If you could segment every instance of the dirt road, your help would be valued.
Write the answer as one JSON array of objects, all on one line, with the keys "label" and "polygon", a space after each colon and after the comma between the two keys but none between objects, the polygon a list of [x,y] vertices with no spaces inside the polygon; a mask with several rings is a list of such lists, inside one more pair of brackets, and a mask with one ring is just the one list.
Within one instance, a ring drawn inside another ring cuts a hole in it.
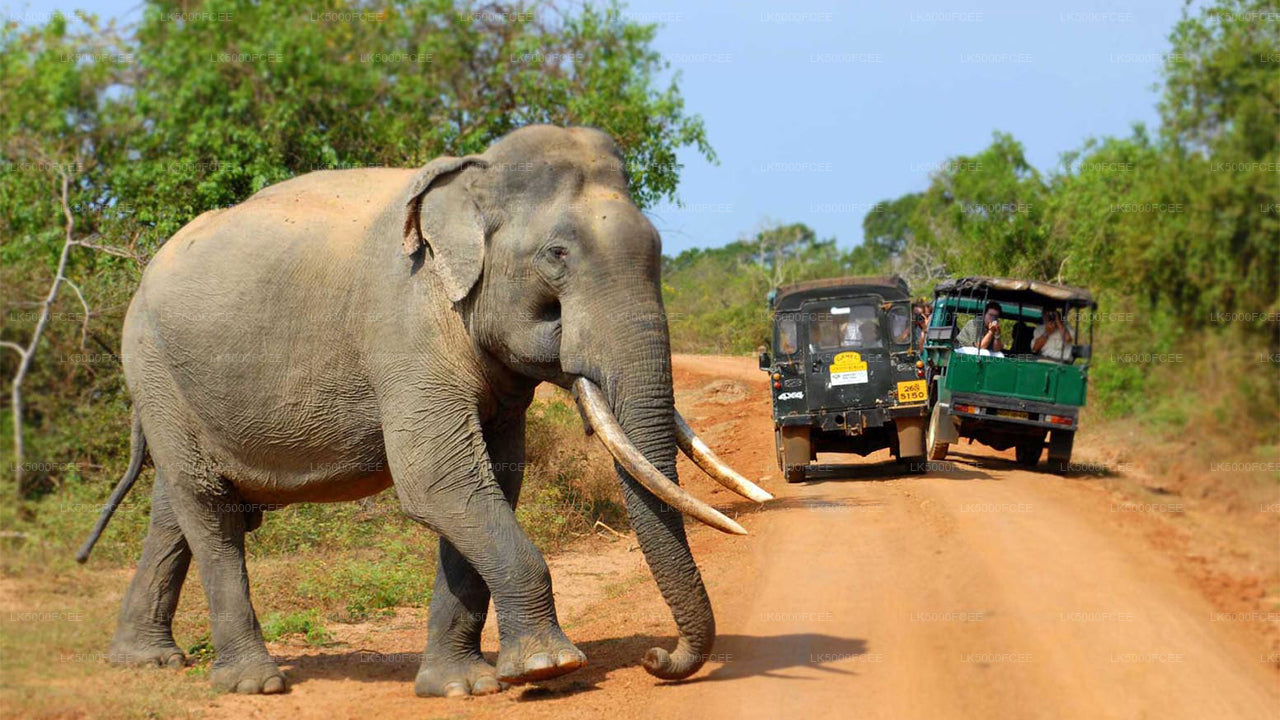
[{"label": "dirt road", "polygon": [[371,717],[1056,718],[1280,718],[1280,671],[1255,622],[1228,619],[1179,569],[1176,559],[1150,543],[1143,514],[1131,512],[1088,481],[1023,471],[1001,455],[966,445],[928,476],[903,476],[885,456],[839,459],[854,466],[823,469],[805,485],[784,485],[774,464],[767,387],[749,358],[679,357],[676,364],[679,407],[712,445],[748,476],[762,477],[779,498],[762,509],[735,500],[685,463],[680,473],[693,492],[736,514],[752,535],[735,539],[697,528],[692,540],[717,613],[719,639],[706,668],[690,682],[662,685],[644,673],[637,661],[651,645],[673,646],[673,624],[632,542],[597,538],[552,561],[557,602],[569,636],[589,655],[588,668],[546,686],[462,701],[416,699],[411,687],[425,632],[422,620],[405,614],[391,627],[348,627],[337,632],[350,650],[272,646],[295,684],[287,697],[220,697],[206,709],[213,717]]}]

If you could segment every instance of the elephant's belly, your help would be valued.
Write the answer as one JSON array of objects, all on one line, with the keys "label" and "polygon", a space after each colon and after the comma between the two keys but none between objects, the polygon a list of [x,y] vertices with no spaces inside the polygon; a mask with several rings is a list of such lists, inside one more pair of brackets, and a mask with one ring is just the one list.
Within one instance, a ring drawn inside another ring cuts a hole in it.
[{"label": "elephant's belly", "polygon": [[358,475],[342,475],[327,477],[312,477],[301,483],[266,483],[250,479],[231,478],[240,495],[248,502],[265,505],[285,505],[305,502],[322,503],[353,501],[381,492],[392,485],[391,473],[384,467],[379,471]]}]

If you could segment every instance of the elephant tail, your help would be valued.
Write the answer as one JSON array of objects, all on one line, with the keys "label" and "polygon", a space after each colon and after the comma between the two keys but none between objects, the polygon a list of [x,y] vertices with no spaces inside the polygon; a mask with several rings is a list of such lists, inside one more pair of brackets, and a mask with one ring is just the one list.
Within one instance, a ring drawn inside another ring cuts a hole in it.
[{"label": "elephant tail", "polygon": [[75,556],[76,562],[82,564],[86,562],[92,550],[114,513],[133,486],[139,476],[145,456],[146,442],[142,427],[140,414],[136,406],[132,413],[131,452],[130,463],[124,475],[118,483],[104,507],[90,535]]}]

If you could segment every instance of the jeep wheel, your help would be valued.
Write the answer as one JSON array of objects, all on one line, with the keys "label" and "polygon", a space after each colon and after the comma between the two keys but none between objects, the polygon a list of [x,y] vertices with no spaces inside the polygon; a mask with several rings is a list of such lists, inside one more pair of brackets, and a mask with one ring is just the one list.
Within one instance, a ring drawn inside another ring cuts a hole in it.
[{"label": "jeep wheel", "polygon": [[788,483],[796,483],[805,481],[805,470],[811,458],[810,428],[806,426],[781,427],[779,434],[779,441],[780,458],[784,477]]},{"label": "jeep wheel", "polygon": [[1051,471],[1060,473],[1066,471],[1070,463],[1074,438],[1074,431],[1068,430],[1051,430],[1048,445],[1048,463]]},{"label": "jeep wheel", "polygon": [[1022,440],[1015,447],[1015,452],[1016,462],[1020,465],[1028,467],[1035,467],[1039,461],[1040,456],[1042,452],[1044,443],[1042,438]]},{"label": "jeep wheel", "polygon": [[945,460],[949,450],[950,443],[937,441],[935,437],[934,423],[929,421],[926,436],[925,448],[926,447],[928,459],[934,461],[940,461]]}]

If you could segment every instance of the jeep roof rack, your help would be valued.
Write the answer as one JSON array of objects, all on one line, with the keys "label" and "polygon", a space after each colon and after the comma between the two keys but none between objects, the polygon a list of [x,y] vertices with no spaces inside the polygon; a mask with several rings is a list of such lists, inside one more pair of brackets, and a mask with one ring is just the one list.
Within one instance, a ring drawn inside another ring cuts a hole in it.
[{"label": "jeep roof rack", "polygon": [[826,297],[836,297],[854,294],[877,294],[888,300],[902,300],[910,298],[908,286],[899,275],[889,276],[854,276],[807,281],[781,286],[776,290],[771,299],[770,306],[775,307],[798,305],[804,301]]}]

